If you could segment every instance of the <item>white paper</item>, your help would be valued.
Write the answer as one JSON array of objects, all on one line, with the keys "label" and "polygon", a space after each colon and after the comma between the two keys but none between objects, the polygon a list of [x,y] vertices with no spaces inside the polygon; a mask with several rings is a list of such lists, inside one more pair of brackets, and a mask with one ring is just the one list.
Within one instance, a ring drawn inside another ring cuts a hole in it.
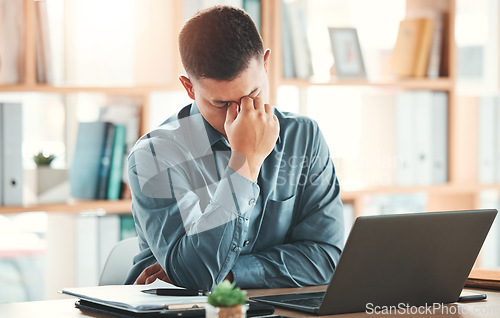
[{"label": "white paper", "polygon": [[177,288],[181,289],[181,287],[176,286],[158,279],[154,282],[147,285],[114,285],[78,288],[65,288],[60,292],[77,297],[81,299],[88,300],[115,307],[128,309],[137,312],[166,309],[166,305],[181,304],[207,303],[207,296],[160,296],[151,294],[143,293],[142,290],[157,288]]}]

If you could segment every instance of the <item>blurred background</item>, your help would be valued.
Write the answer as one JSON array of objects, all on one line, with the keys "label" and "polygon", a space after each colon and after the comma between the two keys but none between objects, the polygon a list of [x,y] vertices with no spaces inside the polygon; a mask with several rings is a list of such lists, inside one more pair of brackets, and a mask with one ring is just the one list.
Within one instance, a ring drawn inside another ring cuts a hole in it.
[{"label": "blurred background", "polygon": [[[177,78],[183,71],[178,52],[177,35],[184,22],[200,9],[216,4],[240,6],[250,14],[260,29],[266,48],[272,49],[270,69],[271,103],[281,110],[304,114],[317,121],[329,146],[341,186],[348,232],[356,216],[429,211],[498,208],[500,183],[499,28],[500,7],[496,0],[162,0],[0,0],[0,303],[63,297],[56,292],[64,287],[97,285],[108,253],[116,242],[136,235],[131,213],[125,161],[130,149],[139,137],[191,102]],[[477,268],[497,269],[500,265],[499,224],[495,222],[476,264]],[[84,150],[89,139],[100,142],[104,150],[93,157]],[[81,178],[93,176],[92,195],[87,195],[88,185]],[[100,130],[91,130],[93,136],[83,134],[84,128],[97,123]],[[102,180],[102,164],[108,168],[106,178]]]}]

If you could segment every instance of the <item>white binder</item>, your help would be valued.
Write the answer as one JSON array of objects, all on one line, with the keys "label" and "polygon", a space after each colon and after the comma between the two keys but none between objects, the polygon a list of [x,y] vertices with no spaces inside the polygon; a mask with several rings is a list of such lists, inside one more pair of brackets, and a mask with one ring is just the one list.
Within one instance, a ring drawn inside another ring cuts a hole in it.
[{"label": "white binder", "polygon": [[414,120],[416,123],[414,134],[415,134],[415,159],[416,163],[415,168],[415,185],[431,185],[433,180],[432,151],[433,146],[432,139],[434,138],[432,135],[432,129],[433,97],[433,93],[428,90],[424,90],[415,92],[415,115]]},{"label": "white binder", "polygon": [[[0,127],[0,175],[0,206],[4,205],[3,204],[3,179],[4,181],[3,174],[3,129],[4,128]],[[0,103],[0,125],[3,125],[3,104]]]},{"label": "white binder", "polygon": [[496,132],[495,137],[496,135],[495,144],[496,154],[495,159],[496,165],[495,163],[496,179],[496,183],[500,183],[500,103],[498,103],[498,96],[496,96],[497,101],[496,108],[496,115],[495,128]]},{"label": "white binder", "polygon": [[497,96],[484,96],[480,98],[479,119],[479,165],[478,169],[479,173],[479,182],[482,184],[491,184],[495,182],[495,149],[496,147],[495,124],[498,100],[497,101]]},{"label": "white binder", "polygon": [[442,184],[448,182],[448,115],[447,111],[448,107],[448,96],[446,92],[433,92],[432,119],[432,140],[430,141],[432,144],[432,184]]},{"label": "white binder", "polygon": [[0,116],[2,120],[0,124],[1,136],[2,140],[0,143],[2,147],[0,162],[2,173],[1,177],[2,185],[2,205],[23,205],[23,177],[22,154],[22,105],[17,103],[0,103],[2,115]]},{"label": "white binder", "polygon": [[398,157],[397,172],[397,185],[404,186],[411,186],[415,184],[416,178],[416,166],[415,135],[416,137],[415,108],[414,104],[415,92],[403,91],[397,97],[397,153]]}]

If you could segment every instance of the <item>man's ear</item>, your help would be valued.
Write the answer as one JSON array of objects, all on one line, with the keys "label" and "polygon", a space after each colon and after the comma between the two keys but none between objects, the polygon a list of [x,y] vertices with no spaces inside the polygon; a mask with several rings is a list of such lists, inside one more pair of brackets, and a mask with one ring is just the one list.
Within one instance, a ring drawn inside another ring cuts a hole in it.
[{"label": "man's ear", "polygon": [[190,79],[183,75],[180,75],[179,78],[189,97],[193,100],[195,100],[195,96],[194,89],[192,82],[191,83]]},{"label": "man's ear", "polygon": [[267,74],[268,70],[268,67],[270,59],[269,59],[271,51],[270,49],[266,49],[265,53],[264,54],[264,66]]}]

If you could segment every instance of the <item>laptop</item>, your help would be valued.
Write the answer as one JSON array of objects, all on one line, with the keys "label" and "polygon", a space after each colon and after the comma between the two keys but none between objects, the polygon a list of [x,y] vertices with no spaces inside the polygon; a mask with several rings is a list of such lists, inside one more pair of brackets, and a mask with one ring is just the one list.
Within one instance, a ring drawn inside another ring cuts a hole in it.
[{"label": "laptop", "polygon": [[277,306],[321,315],[368,311],[376,306],[418,306],[437,303],[449,303],[457,301],[497,213],[497,210],[473,210],[467,211],[432,212],[358,217],[353,226],[334,274],[325,292],[253,297],[249,299]]}]

